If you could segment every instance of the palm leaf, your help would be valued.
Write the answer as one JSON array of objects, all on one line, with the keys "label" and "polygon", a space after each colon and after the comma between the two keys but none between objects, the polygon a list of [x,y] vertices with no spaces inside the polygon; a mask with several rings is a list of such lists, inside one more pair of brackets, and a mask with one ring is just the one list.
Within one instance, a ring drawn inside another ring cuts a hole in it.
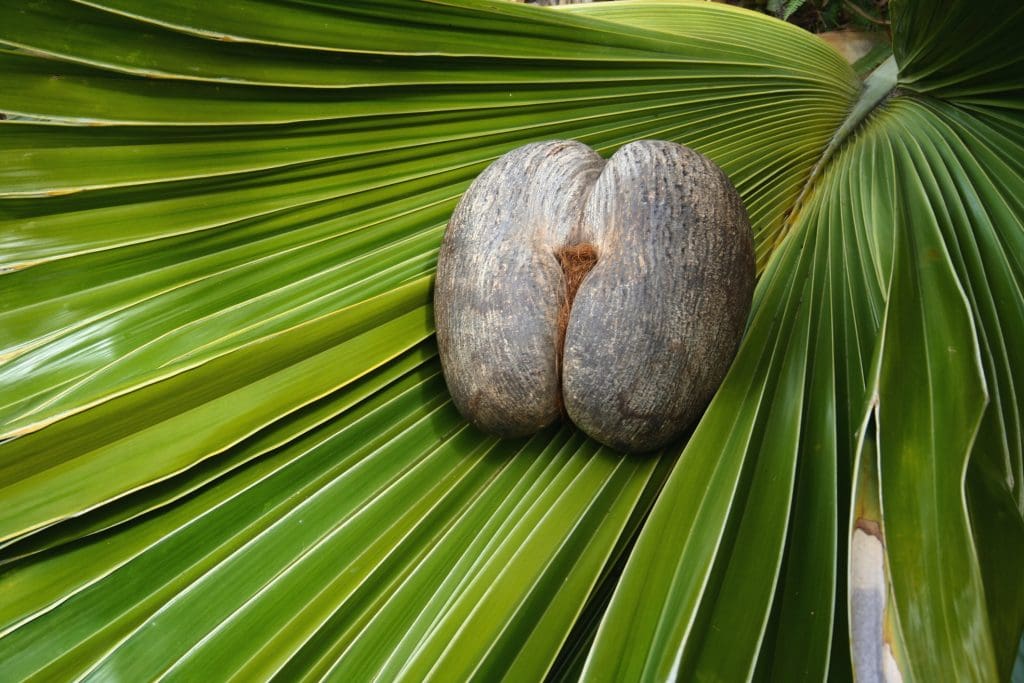
[{"label": "palm leaf", "polygon": [[[5,80],[0,109],[19,116],[0,125],[0,387],[0,592],[0,671],[5,679],[204,677],[367,679],[601,677],[825,678],[849,676],[851,661],[863,675],[892,661],[909,677],[931,679],[949,670],[968,681],[1008,674],[1024,620],[1024,596],[1011,570],[1024,554],[1021,381],[1024,125],[1012,38],[1024,19],[1018,8],[973,17],[979,38],[943,53],[957,29],[922,3],[894,7],[896,61],[879,68],[861,93],[852,70],[822,42],[787,24],[718,4],[612,2],[559,12],[486,1],[304,3],[105,0],[88,4],[47,0],[11,9],[0,33]],[[565,426],[522,441],[497,441],[467,427],[448,400],[431,341],[430,276],[444,223],[464,187],[489,161],[521,143],[575,137],[607,154],[628,141],[651,137],[678,140],[714,157],[740,189],[754,225],[761,278],[746,339],[726,382],[688,442],[646,459],[612,453]],[[881,592],[846,578],[876,556],[846,550],[867,529],[884,542]],[[887,601],[872,612],[864,595]]]}]

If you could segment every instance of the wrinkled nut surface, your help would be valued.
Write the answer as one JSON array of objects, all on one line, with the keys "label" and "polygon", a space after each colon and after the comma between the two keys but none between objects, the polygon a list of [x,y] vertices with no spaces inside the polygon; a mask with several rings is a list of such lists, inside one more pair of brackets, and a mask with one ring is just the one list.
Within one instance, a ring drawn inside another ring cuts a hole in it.
[{"label": "wrinkled nut surface", "polygon": [[588,435],[619,450],[637,452],[657,449],[682,434],[705,407],[722,380],[736,352],[751,304],[755,277],[752,232],[740,197],[723,172],[711,161],[687,147],[664,141],[642,141],[625,145],[606,162],[590,148],[573,140],[529,144],[500,157],[471,184],[452,216],[440,251],[434,297],[437,335],[443,371],[458,410],[477,427],[501,436],[526,436],[554,422],[563,412]]}]

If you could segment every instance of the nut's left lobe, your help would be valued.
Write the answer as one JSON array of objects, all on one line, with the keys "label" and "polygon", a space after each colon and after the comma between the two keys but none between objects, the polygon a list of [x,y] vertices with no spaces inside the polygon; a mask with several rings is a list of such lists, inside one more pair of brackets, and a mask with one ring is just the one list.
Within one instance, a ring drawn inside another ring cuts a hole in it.
[{"label": "nut's left lobe", "polygon": [[458,410],[479,428],[504,437],[526,436],[554,422],[561,412],[558,317],[566,293],[562,270],[556,255],[559,249],[577,239],[585,199],[605,163],[591,148],[573,141],[551,141],[526,145],[499,158],[478,177],[463,196],[448,226],[438,259],[434,306],[438,342],[445,378]]}]

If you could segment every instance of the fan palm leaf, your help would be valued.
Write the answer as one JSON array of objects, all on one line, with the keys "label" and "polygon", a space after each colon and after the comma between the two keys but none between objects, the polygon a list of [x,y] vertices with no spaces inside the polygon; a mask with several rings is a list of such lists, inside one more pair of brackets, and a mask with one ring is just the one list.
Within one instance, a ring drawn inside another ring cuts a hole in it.
[{"label": "fan palm leaf", "polygon": [[[927,3],[893,3],[894,56],[863,83],[832,49],[792,25],[726,6],[685,2],[622,2],[554,11],[483,0],[351,2],[43,0],[11,6],[0,29],[0,110],[15,116],[0,126],[0,616],[0,671],[3,679],[168,678],[492,679],[839,678],[897,670],[907,679],[1007,677],[1024,623],[1024,594],[1014,573],[1024,555],[1024,412],[1017,394],[1024,381],[1024,121],[1018,35],[1024,12],[1006,3],[982,13],[960,1],[939,12]],[[618,455],[564,425],[515,442],[487,437],[464,423],[447,396],[432,340],[431,278],[444,223],[467,184],[494,158],[523,143],[553,138],[578,138],[605,154],[634,139],[663,138],[691,145],[717,161],[738,187],[751,217],[761,275],[745,340],[725,382],[691,436],[651,457]]]}]

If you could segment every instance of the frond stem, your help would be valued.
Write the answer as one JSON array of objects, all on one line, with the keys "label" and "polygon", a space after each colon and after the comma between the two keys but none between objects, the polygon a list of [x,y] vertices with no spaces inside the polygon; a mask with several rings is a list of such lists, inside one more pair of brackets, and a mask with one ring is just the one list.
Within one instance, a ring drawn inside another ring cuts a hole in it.
[{"label": "frond stem", "polygon": [[780,232],[780,242],[795,220],[803,206],[811,189],[835,153],[857,128],[877,106],[891,94],[897,85],[898,69],[894,56],[891,56],[864,79],[860,96],[841,125],[836,131],[809,175],[796,200],[787,220],[787,229]]}]

